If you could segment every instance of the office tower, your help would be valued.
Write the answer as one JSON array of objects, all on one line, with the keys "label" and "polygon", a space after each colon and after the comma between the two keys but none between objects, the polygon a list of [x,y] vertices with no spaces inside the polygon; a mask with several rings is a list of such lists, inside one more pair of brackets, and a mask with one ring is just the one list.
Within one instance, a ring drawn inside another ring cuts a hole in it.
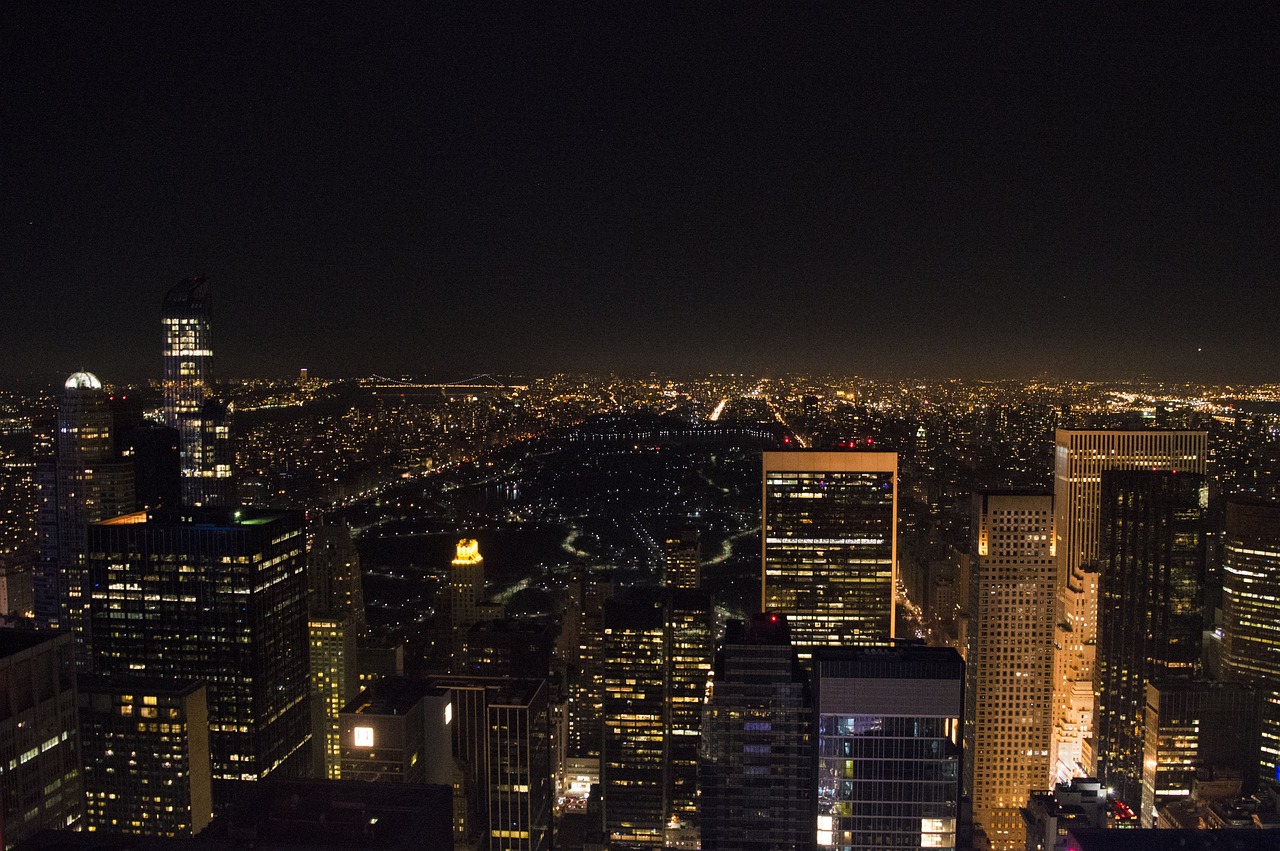
[{"label": "office tower", "polygon": [[100,381],[91,373],[79,372],[67,378],[58,408],[53,461],[39,470],[41,549],[35,584],[36,615],[41,623],[73,632],[82,662],[88,655],[89,637],[85,617],[84,553],[86,525],[133,509],[132,464],[117,460],[113,452],[112,423],[107,397]]},{"label": "office tower", "polygon": [[552,780],[548,686],[542,679],[503,679],[480,677],[446,676],[429,679],[434,686],[448,689],[453,709],[454,756],[463,763],[469,789],[475,790],[477,818],[485,833],[480,847],[518,851],[543,851],[552,847],[552,807],[555,789]]},{"label": "office tower", "polygon": [[1044,788],[1052,778],[1049,756],[1051,721],[1054,620],[1056,605],[1056,565],[1054,557],[1053,496],[1045,494],[989,491],[974,497],[973,576],[969,583],[971,627],[966,668],[969,678],[967,719],[976,726],[966,736],[974,817],[983,827],[994,849],[1021,849],[1026,835],[1021,813],[1031,790]]},{"label": "office tower", "polygon": [[404,643],[394,644],[367,639],[366,641],[357,644],[357,679],[362,688],[385,676],[403,676],[405,672],[404,665]]},{"label": "office tower", "polygon": [[813,700],[808,678],[791,644],[785,615],[757,614],[745,624],[731,621],[716,659],[703,720],[701,759],[701,840],[704,851],[800,851],[813,848],[816,801],[812,727]]},{"label": "office tower", "polygon": [[485,584],[483,558],[479,551],[478,542],[473,539],[463,539],[458,542],[450,573],[450,619],[452,640],[451,671],[464,674],[465,644],[467,633],[471,626],[480,620],[479,608],[484,599]]},{"label": "office tower", "polygon": [[664,565],[663,584],[668,587],[696,589],[700,587],[700,571],[701,559],[700,532],[696,529],[684,529],[667,536],[663,543]]},{"label": "office tower", "polygon": [[161,320],[164,327],[163,374],[164,424],[179,431],[183,503],[190,506],[231,505],[224,501],[230,493],[233,470],[229,453],[230,411],[226,406],[209,406],[212,356],[210,337],[211,298],[208,280],[202,276],[181,281],[169,290],[164,300]]},{"label": "office tower", "polygon": [[666,593],[667,669],[667,693],[664,732],[666,740],[666,768],[665,813],[668,847],[696,847],[698,826],[698,770],[702,709],[715,651],[715,615],[710,593],[686,589],[668,589]]},{"label": "office tower", "polygon": [[654,589],[614,598],[605,603],[603,682],[604,686],[603,735],[601,766],[606,833],[611,847],[659,847],[664,843],[665,819],[665,726],[667,661],[665,607],[662,595]]},{"label": "office tower", "polygon": [[136,508],[152,510],[164,508],[175,509],[181,505],[181,464],[178,430],[157,423],[145,422],[126,430],[117,440],[120,457],[132,461],[134,471]]},{"label": "office tower", "polygon": [[957,820],[959,814],[964,662],[952,648],[899,647],[895,648],[818,648],[813,655],[817,732],[817,847],[852,851],[891,848],[956,848]]},{"label": "office tower", "polygon": [[1224,549],[1223,590],[1223,666],[1226,678],[1253,686],[1260,694],[1263,702],[1260,776],[1269,780],[1280,777],[1280,653],[1276,652],[1280,644],[1280,504],[1234,496],[1227,503]]},{"label": "office tower", "polygon": [[83,758],[87,830],[164,837],[192,836],[204,829],[212,819],[211,770],[206,689],[204,683],[135,678],[111,679],[90,676],[79,679],[79,715]]},{"label": "office tower", "polygon": [[1209,499],[1204,476],[1169,471],[1109,470],[1102,472],[1097,664],[1095,680],[1095,719],[1097,776],[1132,808],[1141,802],[1144,707],[1147,683],[1157,678],[1195,677],[1200,673],[1201,637],[1204,628],[1205,544],[1202,515]]},{"label": "office tower", "polygon": [[357,639],[364,630],[365,618],[359,559],[348,525],[326,524],[316,527],[307,557],[307,587],[310,658],[311,706],[314,769],[318,775],[331,779],[341,779],[341,759],[339,717],[341,710],[358,692]]},{"label": "office tower", "polygon": [[0,629],[0,752],[4,759],[0,790],[0,848],[11,848],[43,829],[81,828],[84,821],[84,798],[77,718],[74,651],[70,634],[52,634]]},{"label": "office tower", "polygon": [[389,676],[380,680],[358,694],[340,713],[340,751],[342,779],[413,784],[450,784],[453,770],[452,733],[453,710],[448,691],[424,680]]},{"label": "office tower", "polygon": [[894,596],[896,577],[896,504],[897,454],[889,452],[792,451],[763,453],[763,610],[787,615],[793,640],[804,658],[808,647],[868,644],[888,641],[894,635]]},{"label": "office tower", "polygon": [[1197,779],[1212,775],[1233,776],[1240,780],[1243,794],[1251,794],[1257,787],[1257,766],[1261,733],[1261,704],[1254,689],[1239,683],[1178,679],[1151,681],[1146,686],[1145,703],[1141,817],[1142,827],[1156,827],[1156,810],[1170,801],[1183,800],[1190,796]]},{"label": "office tower", "polygon": [[176,681],[197,680],[207,682],[215,807],[241,792],[235,782],[259,780],[275,772],[300,773],[307,769],[310,720],[307,703],[308,661],[302,519],[298,513],[202,510],[181,514],[136,512],[90,526],[88,536],[95,673],[113,677],[132,675]]},{"label": "office tower", "polygon": [[567,753],[572,758],[600,758],[602,742],[604,635],[604,607],[613,594],[613,585],[607,577],[582,568],[570,580],[568,609],[565,618],[565,633],[569,642],[566,659],[569,682],[569,725]]},{"label": "office tower", "polygon": [[1096,657],[1098,564],[1099,560],[1101,480],[1103,470],[1143,469],[1170,470],[1201,475],[1206,473],[1207,433],[1188,431],[1082,431],[1058,429],[1056,433],[1054,481],[1056,550],[1058,562],[1059,626],[1055,641],[1059,648],[1054,660],[1054,730],[1051,745],[1051,762],[1059,780],[1093,772],[1093,756],[1088,745],[1092,738],[1094,665]]}]

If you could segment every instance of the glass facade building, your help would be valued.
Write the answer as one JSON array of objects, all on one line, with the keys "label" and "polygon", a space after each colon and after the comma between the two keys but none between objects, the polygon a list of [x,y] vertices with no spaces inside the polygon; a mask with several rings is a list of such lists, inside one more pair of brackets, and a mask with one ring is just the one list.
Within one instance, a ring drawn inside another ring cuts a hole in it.
[{"label": "glass facade building", "polygon": [[817,848],[850,851],[901,848],[955,849],[960,800],[964,663],[956,650],[946,648],[904,647],[900,648],[816,649],[813,658],[817,729]]},{"label": "glass facade building", "polygon": [[1199,674],[1204,616],[1206,542],[1202,519],[1209,497],[1204,476],[1167,471],[1108,470],[1101,475],[1101,544],[1095,712],[1097,774],[1129,807],[1138,808],[1142,797],[1144,710],[1147,684],[1157,678],[1194,677]]},{"label": "glass facade building", "polygon": [[812,726],[813,698],[808,677],[792,647],[785,615],[759,614],[745,624],[731,621],[716,659],[703,718],[700,773],[701,847],[706,851],[805,851],[814,847],[815,783]]},{"label": "glass facade building", "polygon": [[897,453],[884,452],[793,451],[763,453],[763,523],[762,610],[787,615],[793,642],[804,656],[807,647],[870,644],[888,641],[893,635],[896,570],[896,512]]},{"label": "glass facade building", "polygon": [[1262,701],[1262,741],[1259,760],[1261,776],[1269,780],[1280,778],[1280,504],[1233,497],[1227,504],[1224,550],[1223,591],[1223,668],[1228,678],[1253,686],[1260,692]]}]

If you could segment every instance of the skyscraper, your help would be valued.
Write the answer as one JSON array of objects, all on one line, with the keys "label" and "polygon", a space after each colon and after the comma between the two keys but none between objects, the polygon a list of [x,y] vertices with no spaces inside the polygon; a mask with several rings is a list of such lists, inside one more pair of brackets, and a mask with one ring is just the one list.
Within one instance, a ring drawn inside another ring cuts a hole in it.
[{"label": "skyscraper", "polygon": [[717,658],[704,712],[700,767],[702,848],[708,851],[802,851],[813,848],[816,789],[812,727],[813,700],[809,679],[792,647],[785,615],[757,614],[745,624],[731,621]]},{"label": "skyscraper", "polygon": [[817,728],[817,848],[845,851],[876,851],[887,848],[924,848],[955,849],[959,814],[964,662],[952,648],[900,647],[896,648],[819,648],[813,656]]},{"label": "skyscraper", "polygon": [[1095,713],[1098,776],[1134,809],[1141,804],[1144,710],[1147,684],[1155,679],[1191,678],[1199,674],[1204,617],[1205,549],[1203,513],[1208,497],[1204,476],[1145,470],[1107,470],[1101,474],[1101,549]]},{"label": "skyscraper", "polygon": [[84,546],[87,524],[133,510],[132,463],[118,460],[113,453],[112,417],[102,383],[91,373],[79,372],[67,378],[58,410],[53,459],[39,471],[41,550],[35,586],[37,616],[43,623],[72,631],[82,660],[87,659],[89,638],[85,616]]},{"label": "skyscraper", "polygon": [[1230,679],[1253,686],[1262,696],[1262,740],[1260,756],[1260,776],[1269,780],[1280,778],[1280,651],[1280,548],[1280,504],[1237,496],[1227,502],[1223,578],[1223,673]]},{"label": "skyscraper", "polygon": [[668,535],[663,542],[664,562],[664,585],[670,587],[695,589],[700,587],[700,565],[701,559],[700,532],[696,529],[684,529]]},{"label": "skyscraper", "polygon": [[897,453],[887,452],[791,451],[763,453],[763,522],[762,609],[788,616],[793,642],[805,657],[807,647],[885,642],[893,636],[897,525]]},{"label": "skyscraper", "polygon": [[971,747],[965,767],[972,772],[971,785],[975,819],[983,826],[994,850],[1021,849],[1026,835],[1021,815],[1031,790],[1042,789],[1051,779],[1049,755],[1051,722],[1053,642],[1056,604],[1056,566],[1054,557],[1053,500],[1052,495],[991,491],[975,496],[969,609],[973,618],[966,668],[970,684],[967,695],[976,726],[966,744]]},{"label": "skyscraper", "polygon": [[233,472],[229,455],[231,410],[210,399],[212,349],[210,339],[211,300],[208,279],[199,276],[178,283],[168,291],[163,304],[161,321],[164,327],[163,380],[165,424],[179,432],[183,503],[190,506],[228,505]]},{"label": "skyscraper", "polygon": [[668,589],[666,596],[667,657],[666,742],[666,800],[667,846],[674,847],[681,836],[689,847],[696,847],[698,824],[698,763],[703,704],[715,652],[715,612],[708,592],[685,589]]},{"label": "skyscraper", "polygon": [[566,663],[569,679],[568,741],[566,751],[568,756],[576,758],[598,758],[601,752],[602,730],[604,643],[604,605],[613,593],[613,586],[609,578],[580,567],[571,578],[569,585],[569,605],[565,615],[563,636],[568,642]]},{"label": "skyscraper", "polygon": [[452,644],[451,670],[456,673],[465,673],[465,642],[469,628],[479,620],[478,608],[483,601],[485,585],[483,557],[480,553],[478,542],[473,539],[463,539],[458,542],[450,573],[450,616]]},{"label": "skyscraper", "polygon": [[1103,470],[1142,469],[1170,470],[1205,475],[1207,459],[1207,433],[1191,431],[1082,431],[1058,429],[1056,433],[1054,481],[1056,556],[1058,560],[1058,591],[1061,609],[1054,665],[1054,731],[1051,747],[1051,761],[1060,780],[1093,772],[1093,758],[1086,745],[1093,737],[1093,684],[1097,634],[1097,601],[1100,524],[1101,477]]},{"label": "skyscraper", "polygon": [[601,770],[605,810],[605,831],[611,847],[661,847],[664,841],[665,766],[666,750],[665,719],[667,692],[665,604],[661,594],[651,590],[614,598],[605,603],[603,680],[604,686],[604,729]]},{"label": "skyscraper", "polygon": [[304,548],[301,515],[285,512],[233,512],[209,509],[186,514],[142,513],[120,516],[88,528],[88,569],[92,590],[90,610],[94,633],[94,671],[110,677],[143,676],[172,681],[200,680],[207,683],[215,805],[220,805],[239,792],[233,782],[259,780],[275,772],[303,773],[310,735]]}]

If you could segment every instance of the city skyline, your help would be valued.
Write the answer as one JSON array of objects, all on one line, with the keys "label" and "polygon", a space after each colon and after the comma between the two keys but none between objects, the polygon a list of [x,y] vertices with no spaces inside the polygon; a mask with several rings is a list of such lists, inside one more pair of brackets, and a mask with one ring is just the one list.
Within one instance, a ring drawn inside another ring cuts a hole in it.
[{"label": "city skyline", "polygon": [[515,11],[505,16],[423,9],[398,15],[145,7],[75,13],[12,9],[1,179],[0,290],[22,338],[0,360],[8,378],[89,369],[127,381],[154,374],[152,306],[173,282],[204,272],[214,287],[220,375],[289,374],[304,366],[325,375],[592,370],[792,371],[826,369],[892,375],[1123,377],[1148,373],[1172,379],[1268,381],[1279,352],[1265,318],[1276,309],[1276,90],[1267,37],[1277,19],[1274,8],[1109,8],[1088,16],[1037,9],[995,12],[899,7],[800,12],[792,9]]}]

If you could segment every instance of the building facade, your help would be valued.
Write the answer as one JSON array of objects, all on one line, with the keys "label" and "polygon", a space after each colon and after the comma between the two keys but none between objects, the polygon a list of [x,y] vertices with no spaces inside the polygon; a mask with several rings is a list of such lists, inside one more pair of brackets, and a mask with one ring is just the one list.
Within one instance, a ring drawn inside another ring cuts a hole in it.
[{"label": "building facade", "polygon": [[1204,615],[1206,538],[1202,518],[1209,498],[1204,476],[1169,471],[1109,470],[1102,473],[1097,667],[1095,681],[1095,721],[1097,774],[1128,806],[1140,806],[1142,790],[1146,685],[1154,679],[1195,678],[1200,672]]},{"label": "building facade", "polygon": [[0,848],[10,849],[43,829],[81,829],[84,824],[84,791],[82,782],[73,640],[70,635],[0,629],[0,769]]},{"label": "building facade", "polygon": [[755,615],[746,623],[730,622],[722,648],[718,651],[704,714],[701,740],[700,787],[701,844],[705,851],[804,851],[815,846],[816,787],[812,726],[813,698],[809,680],[792,645],[785,616],[771,613]]},{"label": "building facade", "polygon": [[888,641],[894,634],[897,521],[897,454],[889,452],[823,451],[763,452],[762,610],[787,615],[794,643],[804,657],[807,647],[871,644]]},{"label": "building facade", "polygon": [[818,849],[857,851],[891,848],[956,848],[960,810],[964,662],[954,649],[910,646],[891,648],[827,648],[814,651],[814,690],[816,707],[817,793],[816,837]]},{"label": "building facade", "polygon": [[668,587],[692,589],[700,588],[701,581],[700,577],[701,557],[700,534],[698,529],[684,529],[667,535],[663,543],[664,569],[663,584]]},{"label": "building facade", "polygon": [[176,514],[138,512],[90,526],[88,544],[95,673],[110,677],[141,676],[174,681],[200,680],[207,683],[215,806],[240,792],[236,783],[259,780],[282,769],[286,774],[306,772],[310,731],[308,696],[309,673],[303,529],[300,513],[205,510]]},{"label": "building facade", "polygon": [[969,609],[971,616],[967,670],[970,685],[967,691],[974,728],[967,739],[974,818],[982,825],[994,849],[1021,849],[1026,836],[1021,813],[1032,790],[1044,788],[1051,780],[1050,756],[1054,619],[1056,608],[1056,565],[1054,553],[1053,495],[993,491],[975,496]]},{"label": "building facade", "polygon": [[114,680],[89,676],[79,681],[79,709],[86,802],[86,830],[163,837],[193,836],[208,826],[213,812],[206,689],[203,683],[129,678]]},{"label": "building facade", "polygon": [[1280,504],[1234,497],[1227,504],[1224,550],[1223,585],[1223,670],[1228,678],[1257,688],[1262,698],[1262,738],[1259,759],[1260,776],[1271,781],[1280,777]]},{"label": "building facade", "polygon": [[1054,724],[1051,759],[1059,781],[1092,773],[1095,765],[1092,749],[1094,702],[1094,668],[1096,659],[1101,490],[1101,477],[1104,470],[1144,469],[1167,470],[1204,475],[1207,470],[1207,432],[1190,431],[1123,431],[1058,429],[1055,435],[1054,478],[1055,514],[1055,546],[1058,562],[1059,626],[1057,630],[1054,679]]}]

